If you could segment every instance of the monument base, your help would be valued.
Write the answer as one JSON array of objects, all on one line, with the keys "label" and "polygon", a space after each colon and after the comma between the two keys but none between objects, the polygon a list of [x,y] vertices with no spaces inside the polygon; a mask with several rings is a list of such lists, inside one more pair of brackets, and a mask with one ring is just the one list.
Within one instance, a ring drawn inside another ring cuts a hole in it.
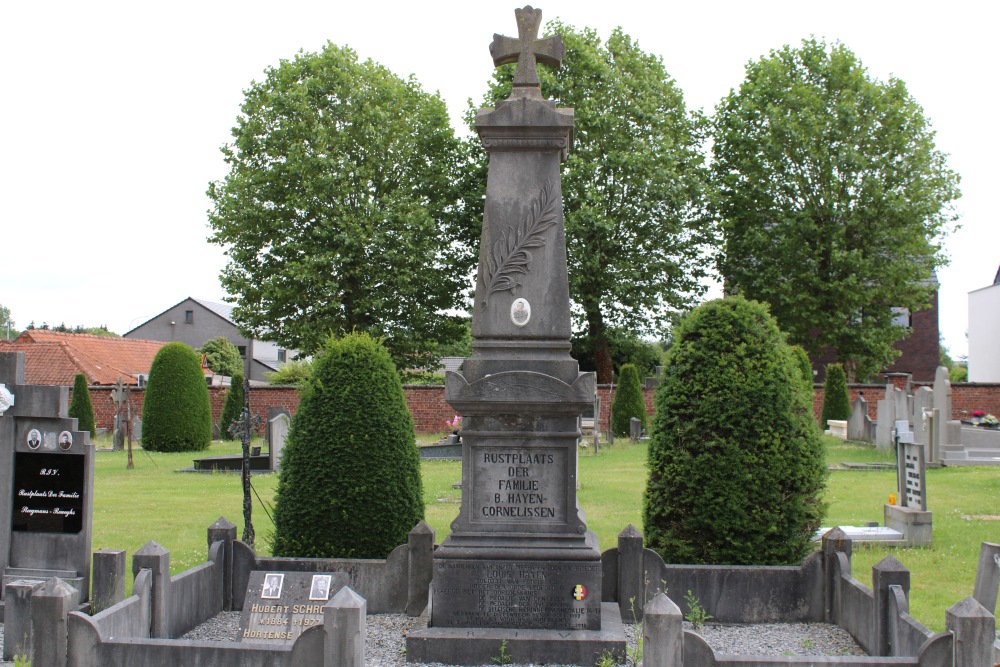
[{"label": "monument base", "polygon": [[893,505],[884,504],[884,523],[886,527],[893,529],[902,533],[905,545],[912,547],[932,547],[932,512]]},{"label": "monument base", "polygon": [[625,663],[626,640],[619,608],[616,603],[601,603],[601,630],[554,630],[491,628],[427,627],[428,614],[426,610],[406,639],[406,657],[408,662],[434,662],[457,665],[475,665],[492,664],[501,654],[501,645],[506,641],[503,652],[514,664],[557,664],[591,666],[597,662],[597,658],[606,653],[612,655],[617,663]]}]

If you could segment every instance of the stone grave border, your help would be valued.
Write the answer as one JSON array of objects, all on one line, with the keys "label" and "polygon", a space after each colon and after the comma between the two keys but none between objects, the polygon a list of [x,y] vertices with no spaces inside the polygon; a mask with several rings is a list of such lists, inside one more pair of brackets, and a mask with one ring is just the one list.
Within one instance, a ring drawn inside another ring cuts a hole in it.
[{"label": "stone grave border", "polygon": [[[236,540],[236,527],[223,518],[208,529],[209,553],[207,562],[174,576],[169,576],[169,551],[152,541],[133,556],[133,595],[124,600],[125,551],[104,550],[94,553],[94,616],[73,610],[80,593],[57,578],[13,592],[17,584],[8,585],[7,636],[25,631],[34,667],[103,667],[122,663],[134,667],[163,667],[181,664],[210,664],[221,667],[289,667],[293,665],[364,667],[365,613],[421,613],[428,598],[434,531],[421,522],[386,560],[256,558],[250,548]],[[642,535],[631,525],[620,533],[617,547],[603,552],[603,602],[615,604],[626,622],[643,622],[645,667],[840,665],[896,667],[981,667],[1000,658],[1000,647],[994,647],[995,613],[1000,575],[1000,544],[983,543],[973,595],[946,610],[946,632],[935,634],[908,614],[910,572],[893,557],[887,557],[873,567],[871,589],[851,576],[852,541],[838,527],[825,534],[821,548],[796,567],[666,565],[657,553],[644,547]],[[250,569],[305,571],[339,569],[349,573],[352,581],[324,607],[324,623],[307,630],[291,645],[260,645],[175,639],[221,611],[239,609]],[[847,630],[871,657],[776,657],[716,655],[700,635],[682,627],[686,603],[677,604],[662,593],[664,581],[669,591],[691,591],[709,614],[722,623],[829,622]],[[516,644],[507,651],[515,658]]]}]

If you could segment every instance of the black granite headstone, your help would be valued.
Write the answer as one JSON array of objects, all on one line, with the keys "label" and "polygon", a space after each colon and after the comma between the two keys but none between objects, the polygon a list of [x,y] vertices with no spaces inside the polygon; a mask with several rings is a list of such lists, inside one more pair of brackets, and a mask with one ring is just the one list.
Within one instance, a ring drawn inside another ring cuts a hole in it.
[{"label": "black granite headstone", "polygon": [[285,643],[291,644],[306,629],[323,623],[323,607],[340,589],[349,584],[349,576],[343,572],[276,572],[252,571],[250,576],[240,620],[238,641],[245,643],[260,643],[264,644]]}]

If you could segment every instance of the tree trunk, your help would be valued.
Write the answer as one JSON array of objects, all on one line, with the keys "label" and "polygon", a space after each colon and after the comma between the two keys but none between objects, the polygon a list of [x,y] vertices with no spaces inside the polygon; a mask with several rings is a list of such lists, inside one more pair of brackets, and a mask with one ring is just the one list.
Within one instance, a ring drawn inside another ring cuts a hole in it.
[{"label": "tree trunk", "polygon": [[588,334],[591,340],[596,371],[596,379],[598,384],[611,384],[613,377],[613,366],[609,343],[606,338],[601,314],[598,307],[587,312],[588,322]]}]

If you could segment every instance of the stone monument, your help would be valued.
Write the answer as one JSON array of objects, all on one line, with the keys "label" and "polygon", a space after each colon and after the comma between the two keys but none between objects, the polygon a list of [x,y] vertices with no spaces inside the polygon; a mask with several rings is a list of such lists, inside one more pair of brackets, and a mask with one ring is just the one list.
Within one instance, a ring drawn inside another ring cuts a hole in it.
[{"label": "stone monument", "polygon": [[518,39],[495,35],[490,49],[495,65],[517,62],[511,95],[494,109],[479,109],[475,126],[490,159],[472,328],[473,352],[461,371],[446,373],[446,401],[462,415],[463,498],[450,535],[435,552],[428,627],[407,636],[407,660],[465,664],[486,664],[500,652],[501,641],[513,662],[554,662],[592,665],[600,652],[624,653],[624,634],[616,605],[601,610],[602,565],[596,535],[588,530],[576,497],[576,459],[580,416],[594,401],[596,389],[594,373],[581,373],[570,353],[571,324],[560,172],[573,138],[573,112],[542,98],[536,62],[559,66],[566,48],[559,37],[536,39],[542,11],[527,7],[516,10]]},{"label": "stone monument", "polygon": [[0,564],[4,587],[18,581],[39,582],[58,576],[78,591],[78,603],[88,600],[91,565],[91,529],[94,469],[93,447],[89,441],[89,432],[77,430],[77,419],[67,417],[69,387],[25,385],[24,380],[24,352],[0,353],[0,386],[4,387],[5,403],[11,403],[0,415]]}]

